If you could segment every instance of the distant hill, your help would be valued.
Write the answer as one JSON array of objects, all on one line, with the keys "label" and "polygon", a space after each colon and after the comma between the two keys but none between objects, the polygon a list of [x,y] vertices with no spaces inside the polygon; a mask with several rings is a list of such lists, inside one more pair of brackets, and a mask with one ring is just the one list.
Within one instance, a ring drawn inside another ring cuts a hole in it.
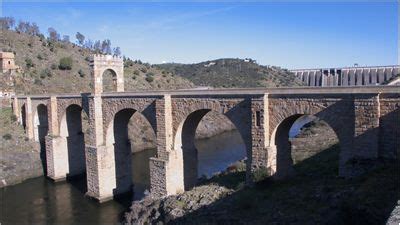
[{"label": "distant hill", "polygon": [[[0,45],[0,50],[14,52],[15,56],[16,64],[22,68],[22,72],[16,74],[15,88],[17,93],[24,94],[55,93],[69,93],[90,92],[92,88],[89,62],[92,51],[88,49],[69,42],[57,41],[50,41],[42,35],[30,35],[9,30],[1,30]],[[189,88],[195,86],[191,82],[184,78],[172,74],[150,65],[151,64],[144,64],[139,61],[129,61],[124,69],[125,85],[125,90],[129,91],[149,89],[172,89]],[[72,68],[69,70],[63,70],[59,69],[59,62],[62,57],[68,57],[72,58]],[[4,79],[1,75],[0,79]]]},{"label": "distant hill", "polygon": [[188,79],[198,86],[206,86],[232,88],[235,87],[269,87],[292,86],[297,86],[302,85],[302,82],[295,77],[292,73],[285,69],[282,69],[278,67],[269,67],[260,65],[249,59],[239,59],[227,58],[225,59],[220,59],[193,64],[178,64],[174,63],[160,64],[156,65],[158,68],[166,70],[177,75]]}]

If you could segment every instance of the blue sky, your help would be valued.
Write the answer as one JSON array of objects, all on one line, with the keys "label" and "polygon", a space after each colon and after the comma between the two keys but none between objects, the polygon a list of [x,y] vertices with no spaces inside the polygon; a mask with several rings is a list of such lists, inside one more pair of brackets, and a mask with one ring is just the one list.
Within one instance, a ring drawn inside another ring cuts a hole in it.
[{"label": "blue sky", "polygon": [[47,27],[54,27],[62,34],[70,35],[73,40],[77,31],[92,39],[102,39],[109,38],[114,46],[120,46],[124,55],[152,63],[170,62],[193,63],[225,57],[242,58],[250,57],[265,65],[276,65],[291,69],[300,68],[350,66],[356,63],[360,65],[387,65],[399,64],[398,28],[399,10],[397,1],[375,2],[325,2],[321,0],[310,2],[293,1],[284,3],[271,1],[259,2],[174,2],[122,2],[118,3],[104,2],[53,2],[47,1],[43,3],[2,1],[2,16],[12,16],[18,20],[23,20],[37,23],[43,33],[47,34]]}]

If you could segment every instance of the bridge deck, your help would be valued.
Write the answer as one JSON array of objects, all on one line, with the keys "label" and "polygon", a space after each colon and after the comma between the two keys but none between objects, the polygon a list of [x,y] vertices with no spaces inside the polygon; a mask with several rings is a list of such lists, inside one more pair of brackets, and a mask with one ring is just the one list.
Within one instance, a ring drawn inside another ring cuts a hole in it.
[{"label": "bridge deck", "polygon": [[[400,86],[381,86],[362,86],[340,87],[293,87],[271,88],[246,88],[224,89],[190,90],[192,89],[172,90],[148,91],[126,92],[112,92],[104,93],[100,96],[109,97],[135,96],[150,97],[154,97],[166,95],[177,96],[188,96],[211,95],[262,95],[266,93],[271,94],[320,94],[353,94],[396,93],[400,93]],[[33,95],[29,96],[33,99],[38,98],[47,98],[50,96],[54,96],[62,98],[65,97],[69,98],[72,97],[81,97],[82,95],[93,96],[91,93],[84,93],[80,94],[68,94],[46,95]],[[25,96],[18,96],[18,98],[25,98],[29,95]]]}]

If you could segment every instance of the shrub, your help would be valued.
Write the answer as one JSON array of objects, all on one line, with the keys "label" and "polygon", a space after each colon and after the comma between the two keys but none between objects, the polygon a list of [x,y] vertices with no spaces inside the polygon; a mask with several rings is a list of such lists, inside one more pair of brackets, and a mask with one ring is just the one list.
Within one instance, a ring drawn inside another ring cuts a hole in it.
[{"label": "shrub", "polygon": [[73,62],[71,57],[64,57],[60,59],[58,68],[61,70],[71,70],[72,68],[72,66]]},{"label": "shrub", "polygon": [[136,70],[132,73],[135,75],[139,75],[140,73],[140,71],[138,70]]},{"label": "shrub", "polygon": [[154,73],[152,72],[150,72],[145,75],[147,76],[154,76]]},{"label": "shrub", "polygon": [[85,61],[90,62],[91,61],[91,57],[90,56],[86,56],[88,57],[85,57]]},{"label": "shrub", "polygon": [[10,116],[10,118],[12,122],[16,122],[17,120],[17,116],[13,114],[13,115]]},{"label": "shrub", "polygon": [[3,137],[3,139],[7,140],[11,140],[12,139],[12,135],[8,133],[6,134],[5,134],[1,137]]},{"label": "shrub", "polygon": [[52,65],[51,63],[51,68],[52,70],[56,70],[57,69],[57,65],[53,63]]},{"label": "shrub", "polygon": [[40,78],[44,79],[44,78],[48,77],[52,77],[52,74],[50,69],[46,68],[47,69],[42,70],[40,74]]},{"label": "shrub", "polygon": [[147,73],[147,69],[144,67],[140,69],[141,72],[146,73]]},{"label": "shrub", "polygon": [[38,85],[42,85],[42,81],[39,79],[35,78],[34,80],[34,84]]},{"label": "shrub", "polygon": [[150,76],[146,76],[145,80],[150,83],[154,81],[154,77]]},{"label": "shrub", "polygon": [[37,57],[39,60],[43,60],[44,59],[42,55],[39,53],[37,56]]},{"label": "shrub", "polygon": [[81,78],[85,77],[85,74],[83,70],[81,69],[79,69],[78,73],[80,77],[83,77]]},{"label": "shrub", "polygon": [[133,78],[131,79],[136,80],[136,76],[135,75],[131,77]]},{"label": "shrub", "polygon": [[26,67],[29,69],[35,66],[33,62],[30,58],[27,58],[25,59]]}]

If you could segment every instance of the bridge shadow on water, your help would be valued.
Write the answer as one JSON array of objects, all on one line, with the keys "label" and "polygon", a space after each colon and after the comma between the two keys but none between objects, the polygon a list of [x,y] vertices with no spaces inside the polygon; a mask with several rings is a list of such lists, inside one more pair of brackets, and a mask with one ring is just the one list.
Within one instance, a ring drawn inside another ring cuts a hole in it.
[{"label": "bridge shadow on water", "polygon": [[243,183],[245,172],[238,172],[216,177],[201,184],[217,183],[221,186],[237,190],[232,194],[220,199],[211,204],[172,221],[168,224],[333,224],[372,224],[384,224],[395,206],[397,201],[400,197],[400,185],[398,181],[398,161],[382,161],[366,174],[352,179],[345,179],[338,176],[339,154],[339,146],[335,145],[319,153],[294,165],[295,174],[291,178],[283,180],[274,180],[270,178],[263,179],[255,183],[253,187],[244,187]]}]

